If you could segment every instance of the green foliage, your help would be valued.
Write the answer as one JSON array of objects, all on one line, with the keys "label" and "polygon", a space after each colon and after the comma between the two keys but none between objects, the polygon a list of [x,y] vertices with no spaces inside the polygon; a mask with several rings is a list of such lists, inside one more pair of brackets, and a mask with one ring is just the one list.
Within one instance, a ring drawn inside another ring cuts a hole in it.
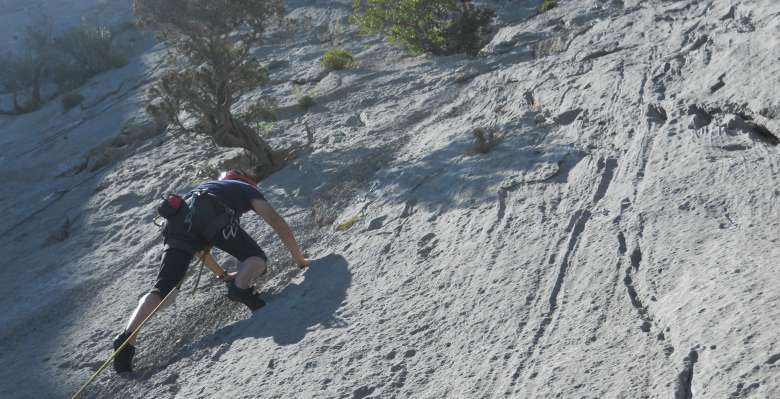
[{"label": "green foliage", "polygon": [[327,51],[321,59],[321,64],[326,68],[330,70],[340,70],[352,67],[355,63],[354,58],[350,52],[341,48],[335,48]]},{"label": "green foliage", "polygon": [[[228,2],[208,0],[134,0],[134,11],[142,27],[153,31],[169,48],[168,64],[172,66],[150,90],[152,101],[146,108],[153,113],[167,116],[169,120],[184,131],[207,134],[219,146],[244,148],[255,158],[255,175],[264,175],[273,169],[274,163],[270,146],[253,131],[242,117],[233,113],[232,106],[245,94],[268,81],[268,73],[253,56],[250,49],[262,43],[262,35],[272,23],[279,22],[283,13],[283,0],[232,0]],[[186,126],[179,118],[182,114],[195,119],[195,126]],[[271,117],[272,109],[265,109],[266,116]]]},{"label": "green foliage", "polygon": [[539,9],[540,12],[543,13],[548,11],[557,6],[557,2],[553,0],[544,0]]},{"label": "green foliage", "polygon": [[489,27],[495,16],[495,11],[485,8],[476,8],[471,6],[469,2],[464,2],[456,14],[456,16],[445,30],[444,34],[447,39],[446,53],[450,54],[465,53],[471,55],[476,55],[486,43],[491,33]]},{"label": "green foliage", "polygon": [[277,122],[260,121],[255,123],[251,124],[256,131],[261,133],[264,137],[268,137],[272,134],[274,129],[276,129],[278,125]]},{"label": "green foliage", "polygon": [[82,103],[84,98],[80,93],[76,93],[72,92],[73,93],[68,93],[64,95],[61,99],[61,103],[64,111],[68,112],[67,111]]},{"label": "green foliage", "polygon": [[230,108],[244,93],[268,81],[268,72],[252,56],[249,51],[250,47],[260,43],[262,35],[271,19],[281,15],[282,5],[280,0],[264,1],[239,0],[228,3],[215,2],[207,0],[135,0],[134,9],[141,25],[154,31],[170,48],[169,61],[177,66],[162,75],[161,79],[150,91],[151,97],[161,100],[150,105],[150,111],[166,115],[178,126],[184,130],[184,124],[177,118],[182,111],[197,118],[201,126],[211,131],[218,130],[232,118]]},{"label": "green foliage", "polygon": [[353,19],[362,33],[378,33],[385,34],[391,42],[400,42],[406,44],[411,51],[416,54],[427,52],[439,55],[462,53],[476,55],[486,42],[490,33],[489,26],[496,13],[490,8],[475,7],[470,0],[353,0]]},{"label": "green foliage", "polygon": [[352,227],[359,221],[359,219],[358,215],[353,215],[341,223],[336,227],[336,230],[341,232],[349,230]]},{"label": "green foliage", "polygon": [[271,122],[275,122],[279,120],[276,111],[277,104],[270,98],[263,97],[255,100],[252,104],[248,106],[245,112],[241,116],[242,120],[246,121],[246,123]]},{"label": "green foliage", "polygon": [[298,104],[302,111],[306,111],[313,106],[316,105],[316,100],[314,96],[310,94],[306,94],[306,95],[301,96],[298,101]]}]

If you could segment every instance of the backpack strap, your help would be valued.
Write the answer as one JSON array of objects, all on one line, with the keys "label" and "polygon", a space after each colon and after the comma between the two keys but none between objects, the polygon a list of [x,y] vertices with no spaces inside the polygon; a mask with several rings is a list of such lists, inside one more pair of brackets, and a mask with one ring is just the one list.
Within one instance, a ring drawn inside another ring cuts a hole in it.
[{"label": "backpack strap", "polygon": [[[238,223],[238,218],[235,211],[211,193],[206,190],[198,190],[190,193],[185,199],[190,209],[185,221],[188,231],[200,235],[208,241],[210,241],[226,226]],[[203,223],[205,220],[205,225],[197,225],[198,222]]]}]

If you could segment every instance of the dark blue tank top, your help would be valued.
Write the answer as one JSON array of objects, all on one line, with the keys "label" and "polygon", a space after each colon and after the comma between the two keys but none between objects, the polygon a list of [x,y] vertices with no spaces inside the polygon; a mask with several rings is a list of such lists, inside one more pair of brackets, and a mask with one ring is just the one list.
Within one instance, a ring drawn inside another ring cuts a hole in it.
[{"label": "dark blue tank top", "polygon": [[239,216],[242,214],[252,210],[251,200],[256,199],[265,200],[265,198],[256,187],[242,181],[236,180],[221,180],[219,181],[211,181],[201,184],[194,188],[191,192],[205,190],[216,197],[220,201],[234,210]]}]

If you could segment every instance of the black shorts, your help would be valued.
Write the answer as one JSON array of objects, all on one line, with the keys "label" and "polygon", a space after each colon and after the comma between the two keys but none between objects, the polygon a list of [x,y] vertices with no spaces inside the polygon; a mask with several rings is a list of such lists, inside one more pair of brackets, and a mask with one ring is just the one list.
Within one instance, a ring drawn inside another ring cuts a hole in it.
[{"label": "black shorts", "polygon": [[[180,248],[166,247],[159,273],[152,292],[157,292],[164,297],[175,287],[179,284],[184,277],[194,254]],[[251,237],[239,226],[235,224],[224,228],[213,240],[212,245],[229,254],[242,262],[251,257],[259,257],[267,262],[267,257],[255,240]],[[189,244],[198,251],[207,247],[209,243],[195,236],[186,237]],[[180,235],[179,239],[185,239]]]}]

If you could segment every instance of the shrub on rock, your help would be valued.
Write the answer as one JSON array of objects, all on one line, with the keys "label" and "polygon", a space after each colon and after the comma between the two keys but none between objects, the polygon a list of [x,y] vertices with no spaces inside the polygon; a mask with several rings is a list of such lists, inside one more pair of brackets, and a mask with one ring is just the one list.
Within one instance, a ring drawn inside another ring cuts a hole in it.
[{"label": "shrub on rock", "polygon": [[[27,28],[23,36],[24,45],[22,49],[15,52],[8,52],[0,56],[0,91],[11,93],[13,110],[1,110],[0,113],[20,114],[36,110],[45,102],[63,93],[81,85],[88,79],[102,72],[125,65],[127,61],[126,55],[113,47],[113,38],[111,30],[106,26],[85,23],[67,30],[60,36],[55,37],[52,33],[51,22],[45,18],[33,26]],[[57,87],[57,94],[43,97],[42,88],[48,83],[55,83]]]},{"label": "shrub on rock", "polygon": [[67,93],[62,97],[61,102],[64,111],[68,111],[73,108],[79,105],[83,102],[84,98],[80,93]]},{"label": "shrub on rock", "polygon": [[475,139],[473,146],[466,151],[466,155],[488,154],[504,137],[504,135],[492,129],[478,128],[471,132]]},{"label": "shrub on rock", "polygon": [[[28,27],[23,37],[25,50],[17,53],[7,52],[0,57],[0,88],[4,92],[12,93],[13,110],[9,111],[2,111],[2,113],[17,114],[34,111],[38,109],[44,100],[42,96],[42,89],[47,77],[46,72],[53,67],[53,52],[51,27],[46,19],[40,26]],[[26,101],[20,100],[20,94],[29,90],[29,97]]]},{"label": "shrub on rock", "polygon": [[540,6],[539,11],[542,13],[546,12],[557,6],[557,2],[553,0],[544,0],[542,4]]},{"label": "shrub on rock", "polygon": [[332,70],[340,70],[352,67],[354,64],[354,58],[351,53],[346,50],[339,48],[335,48],[327,51],[323,56],[320,63],[327,69]]},{"label": "shrub on rock", "polygon": [[[218,146],[243,148],[253,156],[255,178],[261,178],[271,173],[280,166],[277,161],[283,157],[277,156],[271,147],[250,125],[253,121],[247,120],[234,113],[233,107],[241,96],[268,81],[268,73],[252,55],[251,49],[262,42],[264,32],[273,24],[280,21],[283,14],[283,0],[236,0],[228,2],[215,2],[211,0],[134,0],[134,11],[142,26],[155,32],[160,39],[168,45],[170,68],[150,92],[154,102],[150,103],[149,112],[166,114],[172,123],[184,131],[208,135]],[[185,126],[179,115],[191,116],[196,122]]]},{"label": "shrub on rock", "polygon": [[302,111],[306,111],[313,106],[316,105],[316,100],[312,95],[308,94],[306,94],[299,98],[298,103],[298,104]]},{"label": "shrub on rock", "polygon": [[70,28],[54,41],[58,50],[67,55],[77,67],[77,71],[81,73],[81,76],[72,76],[71,79],[80,79],[79,84],[91,77],[103,72],[126,65],[128,61],[126,56],[113,47],[113,34],[108,27],[96,24],[84,24]]},{"label": "shrub on rock", "polygon": [[470,0],[353,0],[353,20],[363,33],[378,33],[385,34],[391,42],[400,42],[406,44],[411,51],[417,54],[426,52],[438,55],[462,53],[476,55],[490,37],[490,24],[496,15],[493,9],[474,6]]}]

